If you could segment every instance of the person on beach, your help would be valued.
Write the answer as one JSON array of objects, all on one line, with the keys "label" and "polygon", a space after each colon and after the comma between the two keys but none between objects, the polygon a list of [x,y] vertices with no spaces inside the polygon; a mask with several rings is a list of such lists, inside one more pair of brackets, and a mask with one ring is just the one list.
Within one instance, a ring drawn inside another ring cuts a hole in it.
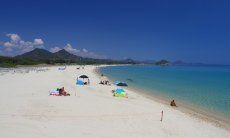
[{"label": "person on beach", "polygon": [[111,86],[109,85],[111,85],[109,81],[107,79],[106,84],[107,85]]},{"label": "person on beach", "polygon": [[60,90],[59,88],[59,96],[63,96],[61,95],[66,96],[70,96],[70,94],[65,91],[63,86]]},{"label": "person on beach", "polygon": [[163,109],[161,113],[161,118],[160,120],[162,123],[163,119]]},{"label": "person on beach", "polygon": [[174,99],[173,99],[170,104],[170,106],[174,106],[177,107],[177,106]]},{"label": "person on beach", "polygon": [[88,86],[90,83],[90,81],[88,77]]},{"label": "person on beach", "polygon": [[100,83],[98,83],[104,85],[104,81],[100,81]]}]

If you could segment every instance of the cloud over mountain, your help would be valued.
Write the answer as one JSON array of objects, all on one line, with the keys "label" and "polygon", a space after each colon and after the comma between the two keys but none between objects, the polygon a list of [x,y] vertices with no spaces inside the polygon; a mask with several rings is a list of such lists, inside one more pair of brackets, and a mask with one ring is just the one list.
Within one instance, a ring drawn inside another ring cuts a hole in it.
[{"label": "cloud over mountain", "polygon": [[18,34],[11,33],[6,35],[10,40],[6,42],[3,42],[2,47],[3,45],[3,50],[6,56],[7,55],[13,55],[20,54],[33,50],[35,48],[42,48],[44,44],[43,40],[39,38],[35,38],[32,42],[30,41],[26,41],[22,40],[20,36]]},{"label": "cloud over mountain", "polygon": [[[88,50],[84,48],[82,50],[74,48],[71,44],[67,43],[63,48],[64,49],[70,53],[78,56],[91,58],[104,59],[107,57],[105,56],[99,55],[93,52],[91,52]],[[53,53],[58,51],[62,49],[59,47],[52,47],[54,48],[50,48],[50,52],[51,52]]]},{"label": "cloud over mountain", "polygon": [[61,48],[57,47],[52,47],[52,49],[51,47],[49,51],[53,53],[57,52],[61,50]]},{"label": "cloud over mountain", "polygon": [[[0,42],[0,45],[3,47],[0,47],[0,55],[11,56],[19,55],[27,52],[31,51],[36,48],[45,48],[44,45],[44,41],[40,38],[36,38],[32,40],[34,41],[26,41],[21,38],[18,34],[14,33],[5,34],[7,35],[5,36],[9,38],[9,40],[4,42]],[[78,56],[92,58],[103,59],[107,57],[105,56],[103,56],[90,51],[85,48],[81,49],[74,48],[71,44],[67,43],[63,48],[59,47],[52,47],[48,50],[53,53],[54,53],[61,50],[62,49],[64,49],[70,53]]]}]

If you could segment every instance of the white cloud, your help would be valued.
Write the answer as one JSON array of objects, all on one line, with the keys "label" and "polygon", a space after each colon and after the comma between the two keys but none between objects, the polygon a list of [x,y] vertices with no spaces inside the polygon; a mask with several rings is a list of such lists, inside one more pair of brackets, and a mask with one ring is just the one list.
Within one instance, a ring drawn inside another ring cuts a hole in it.
[{"label": "white cloud", "polygon": [[[67,43],[64,47],[63,49],[64,49],[68,52],[75,55],[83,57],[94,58],[102,59],[106,58],[106,56],[102,56],[97,54],[93,52],[91,52],[88,50],[84,48],[82,50],[74,48],[71,44]],[[53,53],[58,51],[62,49],[59,47],[52,47],[54,48],[50,48],[50,52],[51,52]]]},{"label": "white cloud", "polygon": [[[44,47],[44,42],[42,39],[38,38],[36,38],[32,41],[26,41],[22,40],[20,36],[18,34],[10,33],[12,34],[8,34],[5,36],[9,37],[10,40],[6,42],[1,42],[2,47],[3,46],[0,50],[2,49],[2,52],[0,52],[5,54],[3,55],[12,56],[24,53],[32,50],[36,48],[40,48]],[[78,56],[85,57],[102,59],[103,58],[107,58],[104,56],[102,56],[90,51],[85,48],[82,49],[82,50],[74,48],[71,44],[67,43],[64,47],[63,49],[64,49],[70,53]],[[50,52],[54,53],[62,49],[59,47],[52,47],[54,48],[50,48]]]},{"label": "white cloud", "polygon": [[97,54],[93,52],[91,52],[84,48],[81,50],[74,48],[69,44],[67,44],[64,48],[65,50],[72,54],[83,57],[93,58],[97,58],[102,59],[107,57],[103,56]]},{"label": "white cloud", "polygon": [[8,47],[13,47],[14,45],[13,44],[9,42],[6,42],[3,44],[4,46],[10,48]]},{"label": "white cloud", "polygon": [[11,48],[9,47],[5,49],[5,51],[10,52],[14,49]]},{"label": "white cloud", "polygon": [[17,34],[11,33],[6,35],[10,40],[6,42],[3,42],[4,51],[6,52],[6,55],[11,55],[22,54],[22,53],[30,51],[36,48],[42,48],[44,44],[43,40],[39,38],[36,38],[32,41],[34,42],[26,41],[22,40],[20,36]]},{"label": "white cloud", "polygon": [[77,54],[81,51],[79,50],[74,48],[69,44],[67,44],[64,48],[65,50],[72,54],[78,55]]},{"label": "white cloud", "polygon": [[13,42],[19,42],[17,41],[21,40],[20,36],[16,34],[7,34],[6,36],[10,37],[10,40]]},{"label": "white cloud", "polygon": [[43,45],[44,43],[42,39],[34,39],[34,45]]},{"label": "white cloud", "polygon": [[54,48],[50,48],[50,52],[54,53],[60,51],[62,49],[58,47],[52,47]]},{"label": "white cloud", "polygon": [[89,51],[87,49],[83,48],[84,49],[82,51],[86,53]]}]

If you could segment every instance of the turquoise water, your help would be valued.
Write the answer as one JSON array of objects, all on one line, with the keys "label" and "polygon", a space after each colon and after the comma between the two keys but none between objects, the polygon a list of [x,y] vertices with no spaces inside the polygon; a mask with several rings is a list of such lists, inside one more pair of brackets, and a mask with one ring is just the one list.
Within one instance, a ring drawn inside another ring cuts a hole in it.
[{"label": "turquoise water", "polygon": [[154,95],[157,95],[169,100],[174,99],[177,101],[187,104],[194,107],[198,107],[202,110],[207,111],[211,113],[218,113],[219,116],[229,119],[230,117],[230,66],[168,66],[164,67],[145,65],[136,65],[132,66],[112,66],[101,68],[100,72],[104,74],[113,80],[118,80],[128,82],[129,86],[138,88],[143,89]]}]

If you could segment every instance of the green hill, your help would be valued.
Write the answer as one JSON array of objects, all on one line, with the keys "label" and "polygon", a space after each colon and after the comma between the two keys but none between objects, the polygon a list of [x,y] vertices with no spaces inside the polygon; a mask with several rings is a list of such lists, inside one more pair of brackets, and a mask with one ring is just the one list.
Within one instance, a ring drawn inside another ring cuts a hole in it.
[{"label": "green hill", "polygon": [[46,64],[74,64],[72,63],[79,64],[135,64],[135,61],[131,60],[120,60],[122,61],[107,59],[101,59],[85,58],[78,56],[72,54],[63,49],[57,52],[53,53],[50,52],[44,49],[41,49],[37,48],[33,50],[24,54],[13,57],[8,57],[0,56],[0,67],[13,67],[17,65],[27,65]]}]

